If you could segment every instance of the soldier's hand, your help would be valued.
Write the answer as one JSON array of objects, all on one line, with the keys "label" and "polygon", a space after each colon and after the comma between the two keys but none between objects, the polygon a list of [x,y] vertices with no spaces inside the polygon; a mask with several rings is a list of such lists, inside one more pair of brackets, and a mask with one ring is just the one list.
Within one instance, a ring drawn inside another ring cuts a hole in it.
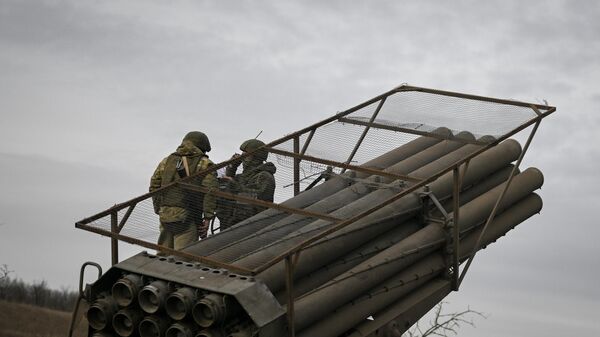
[{"label": "soldier's hand", "polygon": [[233,160],[231,164],[229,164],[233,167],[238,167],[241,163],[242,161],[238,158],[242,155],[238,153],[234,153],[230,159],[231,160]]}]

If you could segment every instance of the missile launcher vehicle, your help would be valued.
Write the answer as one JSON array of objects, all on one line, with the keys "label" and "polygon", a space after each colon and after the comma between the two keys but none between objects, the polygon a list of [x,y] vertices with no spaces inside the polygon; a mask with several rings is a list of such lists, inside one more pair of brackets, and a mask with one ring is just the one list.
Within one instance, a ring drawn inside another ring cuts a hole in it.
[{"label": "missile launcher vehicle", "polygon": [[[542,119],[554,112],[555,107],[402,85],[359,105],[230,160],[223,162],[77,222],[75,227],[110,237],[113,266],[81,291],[81,298],[88,303],[89,336],[192,337],[302,337],[381,336],[390,323],[404,331],[460,285],[477,253],[541,210],[543,201],[535,191],[543,185],[543,173],[535,168],[519,168]],[[166,193],[177,191],[185,196],[213,194],[219,200],[219,212],[253,211],[229,228],[220,228],[220,220],[213,221],[210,235],[180,250],[156,245],[160,224],[153,205]],[[208,189],[197,183],[198,179],[254,155],[261,150],[277,168],[275,202],[260,200],[250,193],[233,190],[224,178],[220,189]],[[129,258],[119,261],[119,242],[134,244],[146,249]],[[515,139],[525,133],[523,146]]]}]

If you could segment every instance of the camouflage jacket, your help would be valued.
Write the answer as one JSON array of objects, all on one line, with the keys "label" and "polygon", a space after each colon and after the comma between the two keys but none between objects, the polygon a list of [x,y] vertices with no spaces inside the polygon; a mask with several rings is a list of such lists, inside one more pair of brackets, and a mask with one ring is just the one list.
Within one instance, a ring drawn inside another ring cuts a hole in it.
[{"label": "camouflage jacket", "polygon": [[[272,202],[274,197],[274,193],[276,185],[274,175],[276,168],[274,164],[270,162],[266,162],[252,167],[245,167],[242,173],[235,175],[233,180],[230,185],[231,190],[235,193],[243,194],[252,197],[262,200]],[[234,166],[228,169],[228,175],[234,176],[236,167]]]},{"label": "camouflage jacket", "polygon": [[[197,223],[203,218],[213,218],[216,206],[216,199],[214,195],[187,190],[177,186],[173,186],[164,190],[153,197],[154,211],[160,216],[161,222],[175,222],[189,220]],[[206,169],[213,164],[204,153],[190,142],[184,141],[174,153],[168,156],[161,161],[151,177],[149,191],[151,192],[168,185],[188,175],[187,171],[182,163],[184,157],[189,166],[189,175]],[[187,182],[207,188],[218,189],[218,184],[215,172],[211,172],[205,175],[201,175]]]}]

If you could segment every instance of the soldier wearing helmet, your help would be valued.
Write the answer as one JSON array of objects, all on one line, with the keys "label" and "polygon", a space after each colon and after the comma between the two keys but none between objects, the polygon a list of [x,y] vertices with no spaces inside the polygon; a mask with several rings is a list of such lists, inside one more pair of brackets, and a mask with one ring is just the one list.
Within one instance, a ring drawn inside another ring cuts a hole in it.
[{"label": "soldier wearing helmet", "polygon": [[[158,245],[179,250],[201,238],[206,238],[210,221],[214,216],[216,205],[215,196],[185,189],[177,185],[173,185],[153,196],[154,212],[159,215],[160,223],[160,233],[158,241]],[[176,151],[165,158],[160,162],[151,178],[149,190],[151,192],[160,188],[204,170],[213,164],[205,154],[211,150],[209,139],[203,132],[193,131],[187,134]],[[218,188],[217,178],[213,171],[190,179],[188,183],[210,188]]]},{"label": "soldier wearing helmet", "polygon": [[[276,168],[272,162],[266,162],[269,153],[264,149],[265,143],[256,139],[245,140],[241,145],[240,149],[244,154],[251,153],[241,161],[235,161],[227,167],[225,178],[228,182],[227,190],[232,193],[238,194],[251,197],[265,201],[273,202],[274,191],[276,186],[274,175]],[[236,223],[254,215],[265,209],[262,207],[229,200],[220,200],[220,204],[217,211],[217,216],[219,217],[221,230],[225,229]],[[236,174],[238,168],[240,164],[244,167],[240,174]],[[233,158],[239,157],[239,154],[234,154]]]}]

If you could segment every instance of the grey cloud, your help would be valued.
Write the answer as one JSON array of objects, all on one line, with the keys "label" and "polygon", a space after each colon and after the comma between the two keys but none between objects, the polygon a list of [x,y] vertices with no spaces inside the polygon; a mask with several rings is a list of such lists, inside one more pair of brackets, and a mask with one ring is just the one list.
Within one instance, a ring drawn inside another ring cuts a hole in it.
[{"label": "grey cloud", "polygon": [[[31,242],[23,229],[39,228],[36,254],[56,261],[69,253],[54,246],[65,237],[76,251],[88,250],[84,257],[67,256],[64,264],[51,271],[52,260],[35,263],[25,257],[16,257],[8,264],[28,279],[39,279],[42,272],[54,284],[74,283],[80,259],[99,259],[108,263],[107,241],[72,228],[74,221],[146,191],[148,178],[158,161],[177,146],[183,134],[192,129],[206,130],[213,143],[212,160],[226,160],[244,139],[253,137],[263,129],[263,140],[272,140],[352,106],[403,83],[526,101],[546,99],[559,110],[544,121],[523,164],[541,167],[547,180],[541,192],[545,204],[543,212],[479,255],[463,289],[452,298],[493,314],[476,330],[465,330],[464,335],[531,335],[541,331],[557,336],[552,330],[596,334],[600,329],[588,316],[560,312],[567,321],[551,322],[557,316],[543,305],[562,303],[571,307],[591,308],[584,297],[597,298],[598,292],[592,283],[598,276],[593,267],[598,251],[592,239],[599,234],[592,211],[600,202],[590,188],[598,185],[598,128],[600,120],[595,112],[600,101],[595,82],[599,71],[598,2],[458,1],[446,6],[434,1],[384,1],[350,4],[346,1],[274,2],[155,2],[3,1],[0,5],[0,115],[0,181],[13,196],[0,195],[2,214],[0,257]],[[519,309],[524,291],[541,302]],[[572,322],[582,323],[579,329]]]}]

